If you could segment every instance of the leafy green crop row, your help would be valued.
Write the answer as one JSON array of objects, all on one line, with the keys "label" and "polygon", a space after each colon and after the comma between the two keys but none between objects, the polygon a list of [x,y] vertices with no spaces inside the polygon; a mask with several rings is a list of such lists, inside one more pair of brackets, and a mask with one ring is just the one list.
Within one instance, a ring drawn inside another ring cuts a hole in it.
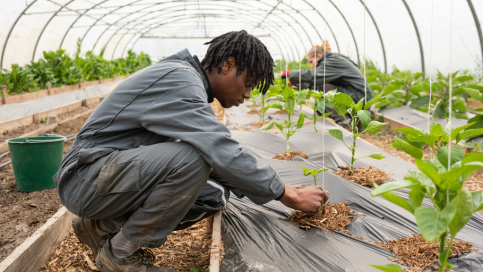
[{"label": "leafy green crop row", "polygon": [[91,51],[86,52],[84,57],[81,56],[80,42],[78,40],[76,53],[72,58],[62,49],[55,51],[43,52],[43,58],[21,67],[17,64],[13,64],[10,70],[3,69],[0,75],[0,85],[6,85],[9,94],[15,93],[30,92],[47,88],[47,82],[50,82],[52,87],[64,86],[89,81],[122,76],[133,73],[138,70],[150,65],[152,62],[149,55],[143,53],[137,54],[129,50],[126,58],[121,58],[110,61],[103,59],[104,49],[97,56]]},{"label": "leafy green crop row", "polygon": [[[434,118],[448,118],[451,104],[452,115],[456,118],[467,119],[466,112],[470,111],[467,104],[467,98],[469,98],[483,103],[483,87],[477,76],[472,75],[467,71],[457,71],[451,74],[446,75],[440,72],[435,77],[431,78],[431,83],[429,77],[424,78],[424,73],[413,73],[409,71],[401,71],[396,68],[391,74],[383,74],[373,63],[369,61],[366,67],[366,76],[371,88],[376,95],[383,90],[386,94],[387,101],[382,101],[375,104],[375,108],[392,107],[399,107],[405,105],[424,112],[430,112]],[[450,86],[452,90],[452,95],[450,98]],[[477,109],[477,111],[483,111],[483,109]]]}]

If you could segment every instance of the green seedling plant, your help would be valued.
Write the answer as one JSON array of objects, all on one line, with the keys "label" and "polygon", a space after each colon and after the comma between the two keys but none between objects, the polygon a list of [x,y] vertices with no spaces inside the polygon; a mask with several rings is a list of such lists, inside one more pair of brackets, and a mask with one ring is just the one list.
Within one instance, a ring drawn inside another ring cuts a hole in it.
[{"label": "green seedling plant", "polygon": [[[307,104],[308,106],[312,106],[313,110],[313,114],[311,117],[307,117],[307,119],[312,121],[314,125],[314,129],[317,134],[318,131],[316,125],[318,120],[324,119],[325,117],[329,116],[331,112],[329,112],[325,113],[325,101],[326,100],[322,99],[322,95],[320,91],[317,91],[309,90],[310,99],[314,102],[308,102]],[[321,115],[320,117],[318,114],[319,112]]]},{"label": "green seedling plant", "polygon": [[[361,99],[356,105],[350,96],[344,93],[338,93],[335,91],[330,91],[325,94],[327,101],[331,105],[330,107],[337,111],[346,121],[352,134],[352,143],[349,147],[344,140],[342,131],[338,129],[329,129],[329,134],[343,142],[346,147],[351,151],[350,175],[354,175],[354,165],[356,160],[367,157],[380,160],[386,157],[380,153],[376,152],[369,155],[357,158],[355,157],[356,147],[356,139],[360,136],[365,133],[375,134],[383,128],[388,123],[382,123],[371,119],[371,114],[369,110],[370,106],[379,100],[380,100],[384,92],[382,92],[364,105],[364,99]],[[362,124],[363,130],[359,131],[359,124]],[[347,119],[346,114],[348,114],[350,118],[350,123]]]},{"label": "green seedling plant", "polygon": [[[459,75],[461,71],[457,71],[447,76],[439,73],[436,81],[432,85],[431,101],[430,102],[429,89],[429,84],[426,78],[426,83],[427,87],[426,91],[428,94],[419,97],[410,104],[410,107],[426,112],[428,111],[428,104],[431,103],[431,107],[430,112],[434,118],[448,118],[451,104],[452,116],[462,119],[468,119],[466,113],[468,109],[467,103],[461,95],[466,95],[478,101],[483,102],[483,86],[480,86],[473,84],[474,80],[472,75],[465,74]],[[452,90],[452,94],[450,97],[450,85]]]},{"label": "green seedling plant", "polygon": [[282,101],[277,104],[270,105],[270,107],[279,109],[287,111],[287,119],[283,123],[279,123],[275,121],[273,121],[261,127],[260,130],[267,130],[271,129],[274,125],[281,131],[282,135],[286,138],[286,142],[285,153],[290,155],[290,145],[289,138],[295,134],[296,130],[301,128],[304,122],[305,116],[303,113],[299,113],[297,122],[293,122],[293,115],[295,110],[296,104],[296,96],[292,87],[286,86],[281,97]]},{"label": "green seedling plant", "polygon": [[280,86],[281,85],[276,84],[271,86],[270,86],[269,90],[264,94],[260,94],[261,108],[261,112],[258,114],[263,125],[264,123],[265,125],[265,119],[266,111],[271,108],[280,108],[277,106],[271,106],[275,104],[269,104],[270,101],[274,100],[278,100],[279,96],[282,92]]},{"label": "green seedling plant", "polygon": [[[387,183],[378,187],[375,183],[375,190],[370,194],[374,197],[380,195],[388,200],[412,213],[415,217],[418,228],[424,238],[431,242],[439,242],[439,272],[456,267],[447,261],[451,253],[451,247],[456,234],[467,224],[473,213],[483,209],[483,191],[471,193],[463,187],[466,181],[474,171],[483,168],[483,153],[472,152],[464,154],[462,147],[455,145],[449,146],[453,140],[457,143],[466,138],[483,134],[483,129],[468,129],[473,123],[451,129],[450,124],[444,128],[439,124],[431,123],[429,135],[419,130],[408,128],[397,129],[406,133],[407,138],[395,138],[393,147],[402,150],[413,157],[420,172],[416,171],[408,171],[403,180]],[[384,265],[371,265],[384,271],[403,271],[397,264]],[[391,192],[403,188],[410,189],[408,201]],[[431,200],[433,207],[422,206],[424,196]],[[430,155],[430,159],[422,160],[424,152]],[[428,147],[433,153],[431,154],[423,150]]]},{"label": "green seedling plant", "polygon": [[321,169],[317,169],[311,170],[305,167],[301,166],[299,166],[303,171],[304,176],[307,176],[311,175],[314,179],[314,185],[317,185],[317,177],[319,173],[324,172],[328,170],[329,170],[329,168]]}]

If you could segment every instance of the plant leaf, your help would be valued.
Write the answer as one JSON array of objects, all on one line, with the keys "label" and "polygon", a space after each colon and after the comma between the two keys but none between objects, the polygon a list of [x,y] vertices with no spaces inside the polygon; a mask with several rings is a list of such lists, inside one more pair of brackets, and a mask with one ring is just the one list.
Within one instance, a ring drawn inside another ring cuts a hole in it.
[{"label": "plant leaf", "polygon": [[457,194],[457,196],[451,200],[450,205],[454,205],[456,208],[456,212],[454,217],[450,223],[449,226],[452,237],[455,237],[458,232],[465,226],[470,219],[473,213],[474,208],[473,207],[473,201],[472,196],[469,191],[464,188]]},{"label": "plant leaf", "polygon": [[439,186],[441,182],[441,178],[438,173],[438,171],[429,164],[419,159],[415,159],[416,165],[420,171],[430,178],[436,186]]},{"label": "plant leaf", "polygon": [[483,128],[478,128],[480,129],[473,129],[467,130],[456,135],[456,141],[457,143],[462,140],[469,137],[479,136],[483,135]]},{"label": "plant leaf", "polygon": [[264,125],[259,129],[261,130],[268,130],[272,128],[275,123],[274,121],[273,121],[269,123]]},{"label": "plant leaf", "polygon": [[374,134],[378,132],[380,129],[386,125],[387,125],[387,123],[383,123],[376,121],[370,121],[366,129],[362,132],[367,133]]},{"label": "plant leaf", "polygon": [[387,272],[403,272],[402,268],[398,265],[394,264],[380,265],[371,265],[373,264],[369,265],[380,270]]},{"label": "plant leaf", "polygon": [[416,129],[410,128],[395,128],[395,130],[401,131],[409,135],[411,135],[415,137],[420,136],[426,135],[421,131]]},{"label": "plant leaf", "polygon": [[344,142],[343,138],[343,134],[341,130],[337,129],[329,129],[329,134],[338,139]]},{"label": "plant leaf", "polygon": [[375,185],[375,189],[371,192],[371,196],[375,197],[384,193],[396,190],[403,188],[407,188],[412,186],[415,184],[414,183],[408,180],[404,180],[400,181],[388,182],[376,187]]},{"label": "plant leaf", "polygon": [[[451,147],[451,164],[452,166],[455,162],[462,161],[464,157],[464,153],[461,147],[456,145],[455,145]],[[449,169],[448,166],[448,147],[446,146],[442,146],[438,151],[437,156],[440,163],[445,167]]]},{"label": "plant leaf", "polygon": [[371,121],[371,113],[369,111],[365,110],[359,110],[358,112],[357,110],[357,115],[359,118],[364,128],[367,128],[368,125]]},{"label": "plant leaf", "polygon": [[445,232],[454,216],[456,212],[456,208],[453,204],[449,204],[439,213],[435,210],[431,208],[425,207],[418,207],[415,211],[416,222],[419,229],[422,235],[426,240],[431,242],[435,241]]},{"label": "plant leaf", "polygon": [[430,135],[421,135],[423,136],[419,136],[409,139],[408,140],[408,141],[413,142],[421,142],[426,144],[430,146],[432,146],[436,143],[438,139],[436,136]]},{"label": "plant leaf", "polygon": [[409,143],[405,140],[401,139],[400,138],[396,136],[394,139],[393,143],[390,145],[395,148],[403,151],[415,158],[420,159],[422,158],[423,154],[423,152],[419,149],[415,147]]},{"label": "plant leaf", "polygon": [[483,191],[478,191],[476,192],[472,192],[471,194],[473,203],[474,211],[475,212],[480,210],[483,209]]},{"label": "plant leaf", "polygon": [[408,201],[412,208],[415,209],[421,206],[423,200],[425,195],[425,187],[423,186],[416,186],[412,188],[412,189],[409,193],[409,201]]},{"label": "plant leaf", "polygon": [[410,204],[406,200],[399,196],[393,193],[389,192],[385,192],[380,195],[389,201],[403,208],[413,214],[414,213],[413,209]]},{"label": "plant leaf", "polygon": [[378,152],[377,152],[370,154],[368,157],[375,159],[380,160],[387,157],[385,157],[385,156]]},{"label": "plant leaf", "polygon": [[299,128],[303,127],[304,124],[305,114],[301,113],[299,116],[299,118],[297,124],[297,129],[301,129]]},{"label": "plant leaf", "polygon": [[354,102],[352,98],[348,95],[344,93],[336,93],[334,96],[334,101],[338,104],[343,105],[347,107],[349,107],[354,104]]},{"label": "plant leaf", "polygon": [[431,135],[435,137],[441,137],[439,136],[443,135],[444,131],[443,126],[442,128],[441,124],[436,124],[431,128],[430,132],[430,136]]}]

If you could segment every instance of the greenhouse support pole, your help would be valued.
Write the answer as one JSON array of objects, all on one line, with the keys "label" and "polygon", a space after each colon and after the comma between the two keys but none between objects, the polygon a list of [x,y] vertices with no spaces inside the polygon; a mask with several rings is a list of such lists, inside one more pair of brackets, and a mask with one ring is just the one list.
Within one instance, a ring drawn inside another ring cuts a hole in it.
[{"label": "greenhouse support pole", "polygon": [[481,26],[477,15],[471,0],[467,0],[468,4],[473,16],[477,30],[480,43],[481,54],[482,60],[482,66],[483,64],[483,36]]},{"label": "greenhouse support pole", "polygon": [[420,51],[421,63],[421,71],[423,74],[423,81],[425,77],[425,70],[424,53],[423,49],[420,35],[416,22],[408,4],[407,4],[406,0],[402,0],[407,10],[413,24],[417,37]]}]

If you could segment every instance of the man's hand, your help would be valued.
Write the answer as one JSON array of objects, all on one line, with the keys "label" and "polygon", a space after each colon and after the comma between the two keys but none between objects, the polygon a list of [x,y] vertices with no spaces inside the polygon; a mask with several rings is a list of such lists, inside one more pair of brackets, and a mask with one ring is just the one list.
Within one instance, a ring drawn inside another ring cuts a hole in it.
[{"label": "man's hand", "polygon": [[296,186],[292,186],[285,184],[285,195],[279,200],[286,206],[291,208],[303,211],[316,211],[328,200],[329,196],[329,192],[323,190],[319,185],[305,187],[301,185]]},{"label": "man's hand", "polygon": [[283,73],[281,74],[281,78],[284,79],[289,76],[290,71],[288,70],[287,70],[283,71]]}]

